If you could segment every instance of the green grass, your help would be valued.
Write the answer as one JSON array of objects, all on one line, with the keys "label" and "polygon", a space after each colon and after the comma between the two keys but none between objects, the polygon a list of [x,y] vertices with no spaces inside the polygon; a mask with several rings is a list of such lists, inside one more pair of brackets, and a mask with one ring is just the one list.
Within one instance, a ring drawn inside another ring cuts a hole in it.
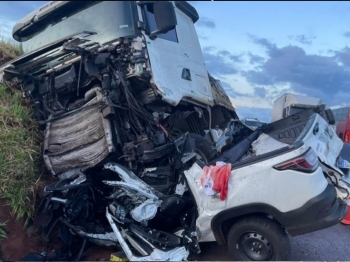
[{"label": "green grass", "polygon": [[[37,125],[32,117],[32,110],[28,103],[22,96],[21,91],[15,89],[4,85],[0,85],[0,198],[5,200],[7,204],[11,206],[12,214],[17,221],[22,218],[24,219],[24,225],[25,227],[32,217],[34,212],[35,196],[35,189],[42,173],[42,168],[40,147],[41,137]],[[15,58],[19,55],[19,44],[12,39],[0,36],[0,65],[5,63]],[[6,237],[6,231],[3,230],[6,223],[0,220],[0,238]]]},{"label": "green grass", "polygon": [[0,198],[5,199],[7,204],[11,206],[12,214],[17,220],[21,218],[25,218],[25,227],[32,217],[34,211],[35,195],[35,188],[39,180],[42,173],[40,142],[42,138],[35,121],[32,116],[32,110],[27,102],[22,96],[21,92],[12,88],[0,84],[0,180]]},{"label": "green grass", "polygon": [[5,37],[0,37],[0,65],[5,63],[17,57],[18,56],[20,51],[19,44],[13,40]]},{"label": "green grass", "polygon": [[7,237],[7,232],[5,228],[6,226],[6,222],[1,222],[0,225],[0,240],[1,240]]}]

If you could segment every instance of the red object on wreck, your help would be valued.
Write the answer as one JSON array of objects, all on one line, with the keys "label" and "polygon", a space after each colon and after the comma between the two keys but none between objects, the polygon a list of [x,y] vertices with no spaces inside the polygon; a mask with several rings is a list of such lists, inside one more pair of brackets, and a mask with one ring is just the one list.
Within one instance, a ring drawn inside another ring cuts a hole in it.
[{"label": "red object on wreck", "polygon": [[349,197],[346,202],[347,203],[348,211],[347,215],[345,217],[341,222],[341,223],[346,225],[350,225],[350,197]]}]

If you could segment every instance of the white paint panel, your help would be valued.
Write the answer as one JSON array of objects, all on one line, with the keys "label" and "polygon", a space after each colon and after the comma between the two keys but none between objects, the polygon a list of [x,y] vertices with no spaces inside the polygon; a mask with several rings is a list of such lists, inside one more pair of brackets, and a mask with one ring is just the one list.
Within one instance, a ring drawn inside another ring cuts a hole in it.
[{"label": "white paint panel", "polygon": [[[308,132],[303,139],[304,143],[309,146],[313,148],[320,160],[324,163],[330,166],[342,174],[342,171],[338,169],[336,161],[341,151],[343,144],[342,140],[337,136],[334,130],[327,122],[323,117],[317,114],[315,120]],[[312,132],[317,124],[319,130],[316,135]]]},{"label": "white paint panel", "polygon": [[[145,34],[147,48],[150,60],[153,78],[152,80],[155,84],[166,102],[175,106],[184,98],[193,100],[206,105],[213,106],[213,97],[211,91],[208,75],[198,38],[192,20],[181,11],[175,7],[177,22],[176,30],[179,43],[174,42],[159,38],[152,40]],[[184,68],[190,69],[191,81],[182,78],[182,72]]]},{"label": "white paint panel", "polygon": [[295,157],[301,154],[307,150],[307,145],[283,155],[231,171],[229,182],[228,198],[221,205],[226,207],[219,208],[207,204],[209,196],[205,195],[200,183],[200,178],[202,174],[202,169],[195,163],[190,169],[184,172],[190,188],[193,193],[198,206],[199,216],[197,220],[197,225],[200,235],[200,242],[215,241],[214,235],[211,231],[211,221],[214,216],[223,210],[244,205],[260,203],[271,205],[281,212],[288,212],[299,208],[312,198],[318,195],[324,191],[328,183],[324,176],[320,167],[314,173],[303,173],[290,170],[286,171],[278,171],[272,168],[274,165]]}]

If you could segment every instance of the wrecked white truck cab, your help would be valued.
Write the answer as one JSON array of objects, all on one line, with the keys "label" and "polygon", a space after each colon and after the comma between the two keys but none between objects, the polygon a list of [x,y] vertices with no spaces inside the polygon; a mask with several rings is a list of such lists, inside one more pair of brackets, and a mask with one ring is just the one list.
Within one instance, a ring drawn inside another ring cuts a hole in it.
[{"label": "wrecked white truck cab", "polygon": [[[286,140],[278,132],[295,130],[294,118],[286,118],[287,123],[268,124],[254,131],[240,122],[235,110],[220,83],[207,72],[194,24],[200,18],[195,10],[188,2],[148,1],[98,1],[92,2],[54,1],[29,15],[14,26],[13,37],[21,43],[22,55],[1,68],[2,80],[20,87],[32,102],[36,118],[44,134],[43,156],[46,167],[59,181],[46,187],[46,198],[38,210],[33,227],[47,242],[52,231],[59,226],[62,246],[58,251],[41,260],[80,260],[87,240],[100,245],[113,246],[123,250],[129,259],[134,261],[161,260],[186,260],[190,252],[198,254],[200,250],[199,242],[212,241],[228,245],[232,258],[238,260],[287,260],[291,252],[287,234],[298,235],[328,227],[338,223],[347,213],[346,203],[337,196],[334,181],[326,182],[329,175],[322,171],[319,160],[313,149],[305,143],[305,139],[312,139],[327,148],[331,145],[318,137],[310,127],[321,121],[316,113],[307,117],[308,124]],[[76,236],[83,240],[80,248],[70,245]]]}]

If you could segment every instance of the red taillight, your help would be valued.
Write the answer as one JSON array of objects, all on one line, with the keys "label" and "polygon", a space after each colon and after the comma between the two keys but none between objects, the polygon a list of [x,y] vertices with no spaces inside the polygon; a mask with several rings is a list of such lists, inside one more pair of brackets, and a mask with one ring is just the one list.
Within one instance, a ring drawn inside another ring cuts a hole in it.
[{"label": "red taillight", "polygon": [[318,158],[314,151],[310,147],[310,149],[300,156],[297,157],[284,162],[274,166],[275,169],[280,170],[288,170],[290,169],[303,172],[309,173],[315,171],[319,165]]},{"label": "red taillight", "polygon": [[344,142],[349,143],[350,139],[350,130],[346,130],[344,138]]}]

